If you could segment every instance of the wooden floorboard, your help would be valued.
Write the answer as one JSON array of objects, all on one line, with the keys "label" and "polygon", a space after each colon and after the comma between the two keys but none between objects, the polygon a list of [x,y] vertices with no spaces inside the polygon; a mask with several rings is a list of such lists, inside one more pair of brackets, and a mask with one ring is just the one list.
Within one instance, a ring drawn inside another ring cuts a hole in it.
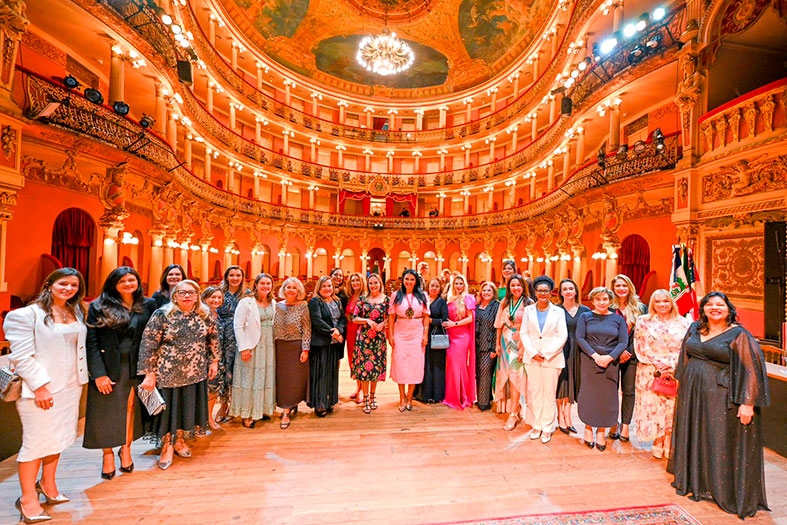
[{"label": "wooden floorboard", "polygon": [[[677,503],[703,524],[729,524],[741,522],[709,502],[693,502],[674,493],[664,463],[651,458],[648,444],[614,442],[603,454],[580,444],[580,437],[557,434],[547,446],[528,438],[526,426],[504,433],[502,416],[474,409],[461,412],[442,406],[416,404],[412,412],[398,413],[396,385],[389,381],[379,387],[380,408],[368,416],[344,396],[332,416],[317,418],[303,406],[288,430],[280,431],[277,421],[260,422],[250,431],[236,422],[225,425],[225,430],[195,442],[193,459],[178,459],[166,473],[155,468],[156,455],[149,444],[140,440],[132,447],[136,470],[107,482],[99,478],[100,452],[81,449],[79,442],[64,453],[59,470],[59,486],[73,501],[50,509],[56,523],[137,524],[180,523],[352,524],[359,523],[425,523]],[[787,523],[787,460],[766,450],[766,482],[772,513],[760,513],[745,523]],[[0,524],[15,523],[18,516],[12,505],[19,493],[14,457],[0,463]],[[341,393],[348,395],[353,389],[343,361]]]}]

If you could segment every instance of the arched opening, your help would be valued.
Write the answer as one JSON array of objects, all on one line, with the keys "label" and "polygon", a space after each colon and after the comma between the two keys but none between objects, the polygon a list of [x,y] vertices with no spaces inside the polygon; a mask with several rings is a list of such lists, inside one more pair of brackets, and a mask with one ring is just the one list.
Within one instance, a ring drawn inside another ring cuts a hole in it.
[{"label": "arched opening", "polygon": [[625,238],[622,242],[619,257],[619,264],[618,268],[619,272],[629,277],[638,292],[642,292],[642,286],[644,277],[650,270],[650,250],[647,241],[639,235],[634,234]]},{"label": "arched opening", "polygon": [[328,265],[328,254],[326,249],[321,247],[316,249],[314,253],[314,257],[313,272],[315,277],[320,277],[324,275],[327,275],[329,270]]},{"label": "arched opening", "polygon": [[293,247],[286,253],[285,266],[285,276],[289,277],[292,276],[298,277],[300,274],[300,251],[297,247]]},{"label": "arched opening", "polygon": [[368,273],[376,273],[385,279],[384,273],[385,257],[385,251],[380,248],[372,248],[368,253],[369,259],[367,263]]},{"label": "arched opening", "polygon": [[344,272],[345,276],[356,271],[356,256],[353,250],[348,248],[343,250],[340,256],[339,266]]},{"label": "arched opening", "polygon": [[423,262],[427,263],[429,268],[425,275],[422,275],[427,283],[429,279],[437,275],[437,267],[436,254],[432,251],[427,251],[423,257]]},{"label": "arched opening", "polygon": [[234,242],[232,246],[232,251],[230,257],[231,265],[235,265],[240,266],[240,248],[237,242]]},{"label": "arched opening", "polygon": [[476,255],[473,260],[473,264],[472,277],[468,276],[466,277],[469,279],[480,283],[489,279],[488,272],[488,261],[489,257],[483,252]]},{"label": "arched opening", "polygon": [[271,248],[266,244],[261,244],[261,265],[260,270],[261,272],[271,274]]},{"label": "arched opening", "polygon": [[402,250],[404,251],[400,251],[396,259],[396,266],[394,270],[392,268],[393,276],[400,277],[405,270],[412,267],[411,252]]},{"label": "arched opening", "polygon": [[453,252],[448,259],[448,264],[447,268],[453,271],[456,270],[461,272],[461,265],[460,258],[461,256],[459,252]]},{"label": "arched opening", "polygon": [[71,267],[77,269],[83,276],[86,283],[90,283],[90,274],[91,262],[95,253],[95,236],[96,226],[91,216],[83,210],[78,208],[69,208],[60,213],[55,220],[52,232],[51,255],[57,259],[63,267]]}]

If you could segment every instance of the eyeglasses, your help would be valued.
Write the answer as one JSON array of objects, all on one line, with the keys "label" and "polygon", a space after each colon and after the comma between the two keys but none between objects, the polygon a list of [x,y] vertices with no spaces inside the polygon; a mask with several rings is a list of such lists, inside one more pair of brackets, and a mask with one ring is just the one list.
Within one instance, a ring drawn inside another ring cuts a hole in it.
[{"label": "eyeglasses", "polygon": [[197,296],[199,292],[193,291],[179,291],[175,294],[184,297],[190,297]]},{"label": "eyeglasses", "polygon": [[536,290],[536,294],[542,295],[546,295],[551,293],[551,290],[550,290],[538,289],[540,290]]}]

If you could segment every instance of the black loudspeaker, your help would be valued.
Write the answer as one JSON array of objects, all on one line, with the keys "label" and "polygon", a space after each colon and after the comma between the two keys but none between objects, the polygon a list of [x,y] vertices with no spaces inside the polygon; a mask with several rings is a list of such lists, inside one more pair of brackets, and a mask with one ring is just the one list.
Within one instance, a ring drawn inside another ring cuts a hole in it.
[{"label": "black loudspeaker", "polygon": [[785,262],[787,255],[785,251],[785,222],[773,222],[764,224],[764,276],[765,280],[764,291],[765,338],[772,341],[781,341],[782,324],[785,320]]},{"label": "black loudspeaker", "polygon": [[566,116],[571,116],[573,108],[573,103],[571,98],[564,96],[561,101],[561,115]]},{"label": "black loudspeaker", "polygon": [[179,60],[177,62],[177,66],[179,81],[187,86],[191,86],[193,83],[192,65],[189,61]]}]

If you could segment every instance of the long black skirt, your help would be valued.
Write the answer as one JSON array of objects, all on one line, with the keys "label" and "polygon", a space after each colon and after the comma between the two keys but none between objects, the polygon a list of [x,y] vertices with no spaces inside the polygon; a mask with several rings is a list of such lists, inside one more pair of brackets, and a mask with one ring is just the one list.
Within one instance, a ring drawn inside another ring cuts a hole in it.
[{"label": "long black skirt", "polygon": [[308,406],[316,410],[323,410],[332,409],[334,405],[338,403],[339,366],[343,351],[339,345],[329,345],[327,346],[312,346],[309,353],[309,393]]},{"label": "long black skirt", "polygon": [[166,409],[160,414],[153,418],[153,431],[158,438],[162,438],[168,434],[175,434],[177,430],[189,434],[199,427],[204,428],[208,422],[208,390],[207,379],[198,383],[172,388],[158,388],[166,404]]},{"label": "long black skirt", "polygon": [[445,397],[446,355],[446,349],[433,349],[429,346],[426,347],[424,366],[424,378],[422,383],[416,386],[414,397],[420,401],[430,403],[439,403],[443,401]]},{"label": "long black skirt", "polygon": [[618,378],[619,372],[617,364],[613,362],[605,368],[599,367],[592,358],[580,351],[581,375],[581,386],[578,397],[578,415],[583,423],[592,427],[601,428],[608,428],[617,424],[619,411],[618,384]]},{"label": "long black skirt", "polygon": [[288,341],[284,340],[275,340],[276,356],[276,404],[283,409],[290,409],[298,406],[301,401],[307,401],[310,375],[310,366],[308,361],[304,363],[300,363],[301,345],[301,340]]},{"label": "long black skirt", "polygon": [[[121,341],[121,374],[109,394],[103,394],[97,388],[94,380],[88,382],[83,447],[87,449],[99,449],[110,448],[125,445],[127,429],[127,406],[130,393],[135,390],[140,381],[139,377],[130,375],[129,353],[132,342],[129,338],[128,341]],[[142,415],[140,409],[141,404],[134,393],[133,441],[137,439],[143,435]]]},{"label": "long black skirt", "polygon": [[477,404],[480,410],[486,410],[490,409],[493,398],[493,392],[494,388],[493,381],[496,367],[497,357],[491,357],[491,352],[476,352],[476,374]]}]

